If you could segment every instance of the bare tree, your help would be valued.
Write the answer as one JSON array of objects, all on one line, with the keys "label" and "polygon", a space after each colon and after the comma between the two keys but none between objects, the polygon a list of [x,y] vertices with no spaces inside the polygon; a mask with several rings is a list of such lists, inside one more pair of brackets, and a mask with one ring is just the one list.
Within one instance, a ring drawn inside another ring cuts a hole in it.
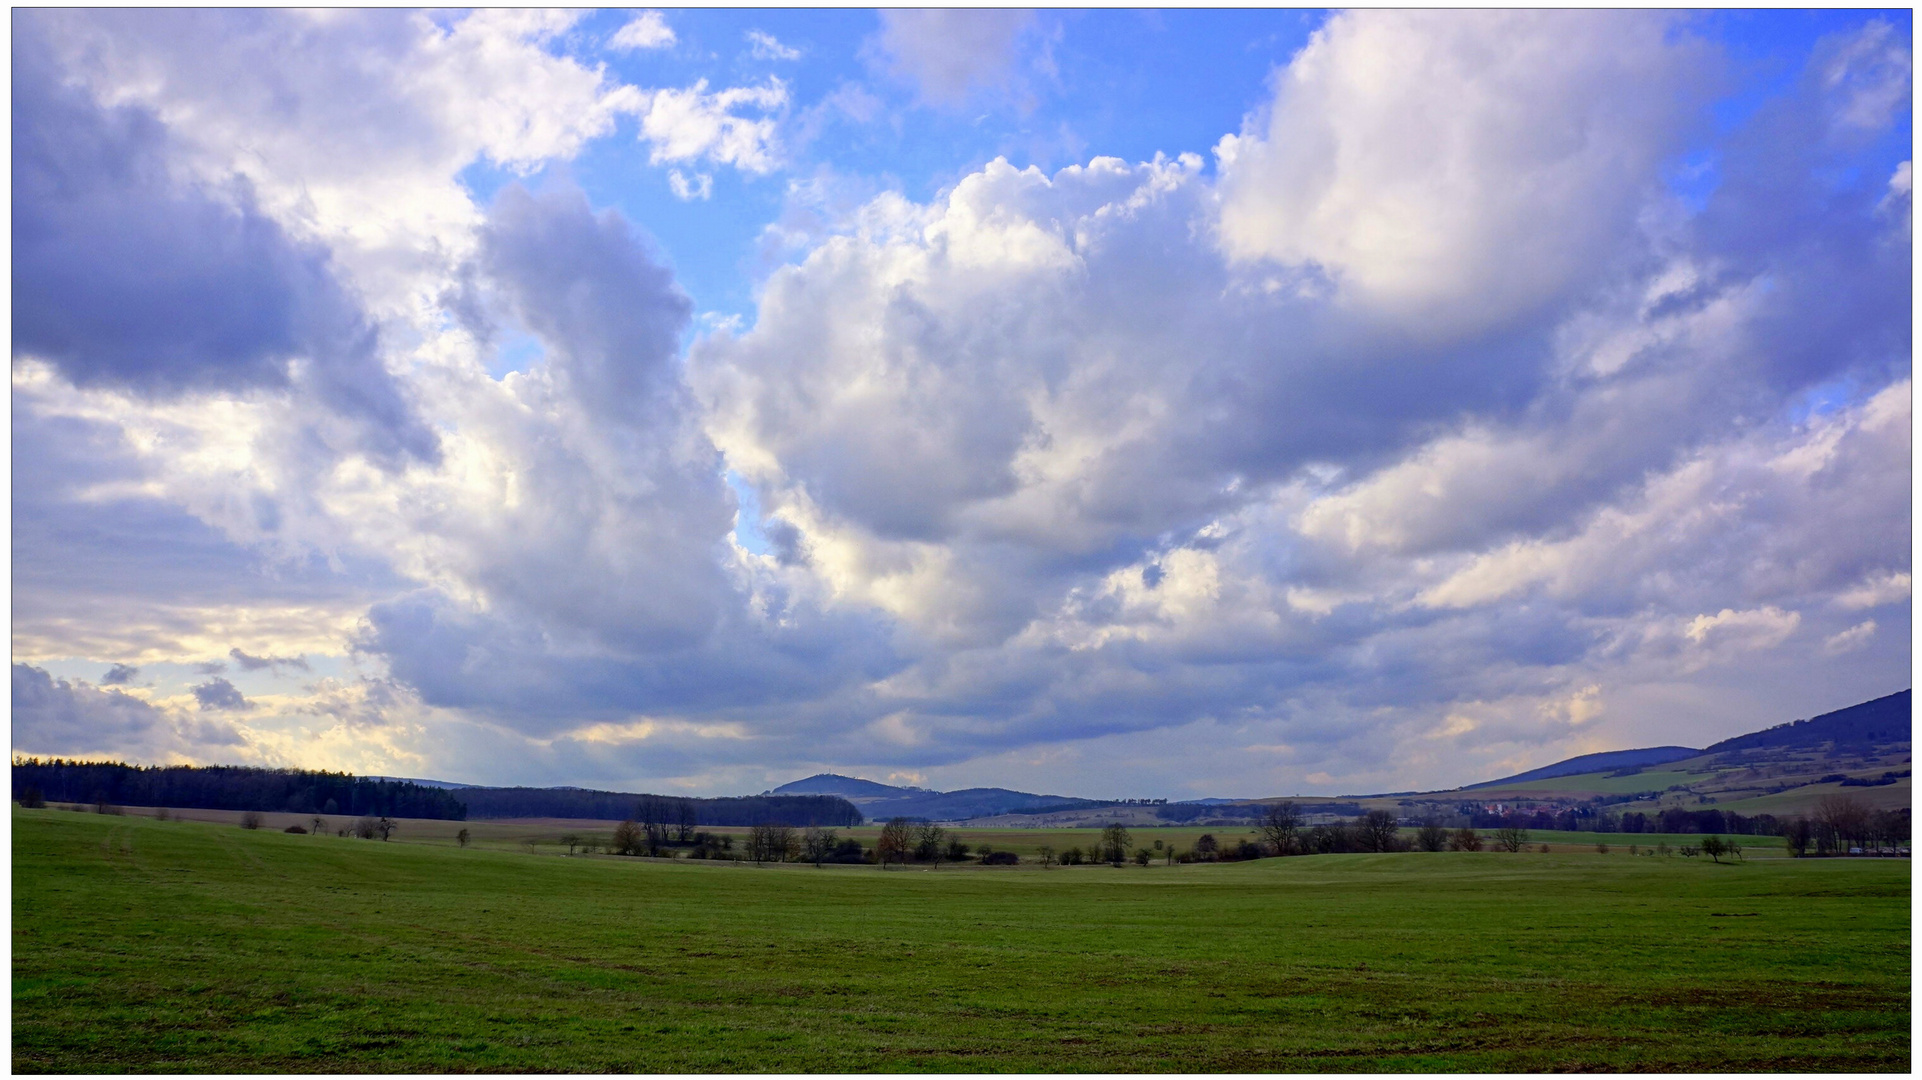
[{"label": "bare tree", "polygon": [[1100,843],[1103,860],[1117,867],[1122,866],[1127,861],[1131,837],[1128,830],[1119,823],[1112,823],[1104,827]]},{"label": "bare tree", "polygon": [[471,836],[469,829],[463,826],[455,836],[460,847],[464,848],[468,846],[470,842]]},{"label": "bare tree", "polygon": [[355,823],[353,830],[354,835],[362,839],[373,839],[379,832],[379,827],[377,819],[371,816],[362,816]]},{"label": "bare tree", "polygon": [[323,830],[327,828],[328,823],[325,818],[315,814],[310,820],[311,832],[315,835],[319,835]]},{"label": "bare tree", "polygon": [[1260,828],[1264,839],[1280,857],[1297,854],[1299,850],[1299,831],[1302,821],[1300,811],[1294,802],[1285,800],[1269,806],[1263,816]]},{"label": "bare tree", "polygon": [[889,862],[905,862],[912,852],[914,843],[913,830],[905,817],[896,817],[885,823],[875,848],[877,860],[885,868]]},{"label": "bare tree", "polygon": [[939,826],[932,823],[924,823],[916,830],[913,855],[917,861],[928,861],[938,863],[946,840],[946,831]]},{"label": "bare tree", "polygon": [[819,868],[832,853],[837,841],[835,830],[810,826],[804,832],[802,839],[802,848],[806,858]]},{"label": "bare tree", "polygon": [[1420,849],[1426,852],[1441,852],[1448,846],[1449,834],[1437,818],[1430,816],[1424,820],[1417,833],[1416,840]]},{"label": "bare tree", "polygon": [[758,864],[765,862],[785,862],[792,855],[795,845],[793,830],[785,824],[765,823],[753,827],[750,831],[748,856]]},{"label": "bare tree", "polygon": [[576,834],[569,834],[564,835],[560,838],[560,842],[566,845],[570,856],[574,855],[576,850],[581,845],[581,838]]},{"label": "bare tree", "polygon": [[1723,840],[1717,835],[1711,835],[1701,842],[1700,849],[1702,853],[1710,855],[1713,862],[1719,863],[1719,856],[1727,852],[1727,848]]},{"label": "bare tree", "polygon": [[1815,806],[1816,821],[1834,836],[1837,848],[1846,853],[1849,848],[1861,842],[1872,814],[1867,804],[1853,796],[1836,794],[1823,796]]},{"label": "bare tree", "polygon": [[1364,847],[1369,851],[1384,852],[1396,850],[1398,829],[1394,814],[1384,810],[1373,810],[1364,814],[1357,826]]},{"label": "bare tree", "polygon": [[398,829],[398,822],[383,815],[377,821],[375,827],[381,841],[388,841],[394,831]]},{"label": "bare tree", "polygon": [[1039,858],[1044,869],[1051,867],[1055,864],[1055,850],[1050,846],[1042,845],[1038,850]]},{"label": "bare tree", "polygon": [[249,830],[256,830],[261,828],[263,824],[263,817],[258,811],[247,811],[242,814],[239,823],[241,828]]},{"label": "bare tree", "polygon": [[1518,853],[1528,841],[1528,830],[1516,824],[1506,824],[1494,831],[1495,841],[1500,849],[1512,853]]}]

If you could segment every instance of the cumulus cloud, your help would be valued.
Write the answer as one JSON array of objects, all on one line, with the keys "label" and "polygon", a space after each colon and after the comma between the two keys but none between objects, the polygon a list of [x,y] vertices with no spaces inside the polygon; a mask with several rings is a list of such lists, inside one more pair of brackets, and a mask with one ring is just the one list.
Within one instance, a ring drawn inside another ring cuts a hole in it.
[{"label": "cumulus cloud", "polygon": [[[626,113],[679,198],[713,197],[710,168],[778,169],[788,85],[638,91],[557,49],[572,15],[489,13],[440,20],[355,13],[340,18],[35,15],[107,128],[160,125],[156,205],[183,203],[240,237],[235,262],[266,270],[308,258],[376,334],[368,348],[439,443],[401,468],[368,467],[335,432],[300,363],[246,358],[180,386],[89,378],[60,356],[15,359],[17,656],[286,670],[296,657],[346,655],[360,674],[316,680],[294,704],[211,677],[190,689],[203,714],[244,727],[254,755],[294,755],[305,738],[339,761],[380,758],[519,781],[626,783],[659,776],[711,790],[757,789],[793,770],[871,768],[963,782],[1204,783],[1190,794],[1271,794],[1281,785],[1385,789],[1472,779],[1587,750],[1728,734],[1868,696],[1908,670],[1910,423],[1907,224],[1887,168],[1855,169],[1905,101],[1904,42],[1871,27],[1822,45],[1806,72],[1726,133],[1701,124],[1716,57],[1668,18],[1634,13],[1347,13],[1329,21],[1217,158],[1091,159],[1051,173],[994,159],[921,201],[871,186],[794,210],[750,321],[711,320],[684,352],[695,308],[640,227],[552,173],[474,205],[454,177],[474,160],[522,170],[568,157]],[[934,103],[1014,91],[1026,15],[887,13],[879,49]],[[121,744],[187,746],[182,709],[27,679],[115,718]],[[293,36],[322,44],[287,61],[280,118],[254,73],[193,69],[215,37],[258,59]],[[1719,186],[1691,207],[1663,181],[1678,150],[1715,152]],[[508,371],[497,365],[502,340],[532,342]]]},{"label": "cumulus cloud", "polygon": [[1704,101],[1706,54],[1679,35],[1672,18],[1650,12],[1349,12],[1331,18],[1276,78],[1277,94],[1262,120],[1218,146],[1223,172],[1221,242],[1237,260],[1269,260],[1328,278],[1337,295],[1421,335],[1470,331],[1550,303],[1621,255],[1659,182],[1658,166],[1677,149]]},{"label": "cumulus cloud", "polygon": [[16,752],[51,756],[116,757],[150,760],[167,755],[229,752],[245,744],[242,735],[229,723],[178,718],[142,699],[118,690],[101,690],[82,681],[58,680],[41,668],[16,662],[12,665],[12,706],[13,745]]},{"label": "cumulus cloud", "polygon": [[626,23],[607,40],[608,47],[626,51],[658,49],[673,45],[678,39],[660,11],[648,10],[637,15]]},{"label": "cumulus cloud", "polygon": [[77,385],[117,385],[152,394],[305,385],[322,403],[360,423],[365,447],[389,462],[402,455],[432,459],[437,441],[377,357],[377,333],[334,279],[325,250],[295,241],[255,207],[250,185],[234,177],[213,186],[177,179],[167,129],[151,111],[137,106],[102,107],[49,71],[42,48],[28,47],[14,97],[16,355],[46,360]]},{"label": "cumulus cloud", "polygon": [[650,158],[654,163],[703,161],[733,166],[749,173],[768,173],[778,164],[779,152],[775,142],[777,122],[775,115],[788,104],[788,89],[781,79],[771,78],[761,87],[737,87],[710,92],[705,78],[687,88],[655,90],[641,110],[641,138],[650,146]]},{"label": "cumulus cloud", "polygon": [[691,176],[685,175],[678,169],[671,169],[668,174],[669,187],[676,197],[685,201],[708,199],[712,193],[712,176],[704,173],[695,173]]},{"label": "cumulus cloud", "polygon": [[139,669],[133,666],[124,664],[114,664],[101,679],[101,684],[111,686],[128,684],[138,677]]},{"label": "cumulus cloud", "polygon": [[227,678],[215,677],[204,683],[193,686],[190,691],[203,711],[245,711],[253,706]]}]

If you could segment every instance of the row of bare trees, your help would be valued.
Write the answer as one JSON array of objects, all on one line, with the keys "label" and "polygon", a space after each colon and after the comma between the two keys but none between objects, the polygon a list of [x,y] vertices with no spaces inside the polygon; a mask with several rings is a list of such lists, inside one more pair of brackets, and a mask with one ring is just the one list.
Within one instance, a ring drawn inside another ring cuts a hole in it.
[{"label": "row of bare trees", "polygon": [[1863,800],[1849,795],[1833,794],[1824,796],[1817,802],[1811,815],[1787,820],[1783,831],[1790,853],[1795,856],[1891,852],[1906,849],[1910,844],[1911,816],[1906,810],[1876,810]]}]

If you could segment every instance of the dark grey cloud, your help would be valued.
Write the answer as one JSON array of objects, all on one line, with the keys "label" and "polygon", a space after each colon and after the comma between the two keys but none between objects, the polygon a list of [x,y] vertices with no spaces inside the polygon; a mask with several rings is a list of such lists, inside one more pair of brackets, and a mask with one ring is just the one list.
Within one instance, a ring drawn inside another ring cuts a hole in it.
[{"label": "dark grey cloud", "polygon": [[283,667],[303,671],[311,671],[311,667],[303,656],[290,657],[254,656],[235,647],[230,649],[229,655],[237,662],[243,671],[273,670],[278,675]]},{"label": "dark grey cloud", "polygon": [[138,675],[140,669],[131,665],[115,663],[101,679],[102,685],[125,685],[131,683]]},{"label": "dark grey cloud", "polygon": [[102,690],[81,681],[59,680],[37,666],[15,662],[12,666],[12,734],[14,751],[29,754],[109,757],[150,762],[173,752],[196,754],[230,754],[245,741],[232,725],[219,721],[182,720],[139,698],[117,690]]},{"label": "dark grey cloud", "polygon": [[77,385],[114,385],[161,396],[194,390],[305,389],[327,409],[357,421],[362,448],[382,461],[436,458],[438,442],[378,358],[378,334],[334,278],[325,249],[296,242],[257,208],[246,182],[238,177],[216,186],[186,178],[166,127],[151,110],[136,105],[100,106],[84,89],[63,81],[32,18],[22,18],[14,46],[14,353],[48,360]]},{"label": "dark grey cloud", "polygon": [[245,711],[253,706],[234,685],[224,678],[216,677],[204,683],[196,685],[190,689],[201,709],[207,711]]}]

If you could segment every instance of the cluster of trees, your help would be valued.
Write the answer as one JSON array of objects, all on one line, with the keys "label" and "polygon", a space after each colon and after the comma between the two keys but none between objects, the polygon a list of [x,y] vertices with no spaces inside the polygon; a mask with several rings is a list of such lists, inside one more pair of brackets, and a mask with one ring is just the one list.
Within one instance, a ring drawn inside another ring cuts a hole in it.
[{"label": "cluster of trees", "polygon": [[1473,806],[1464,808],[1460,816],[1473,828],[1494,829],[1513,825],[1529,829],[1633,834],[1648,833],[1682,833],[1760,835],[1779,834],[1780,823],[1774,816],[1766,814],[1749,816],[1713,808],[1697,810],[1674,807],[1655,813],[1633,811],[1618,815],[1587,806],[1537,810],[1525,813],[1514,811],[1496,812]]},{"label": "cluster of trees", "polygon": [[1824,856],[1850,853],[1879,853],[1909,847],[1912,814],[1908,808],[1877,811],[1862,800],[1846,795],[1828,795],[1819,800],[1812,815],[1792,819],[1785,823],[1782,832],[1791,854],[1797,857],[1812,855]]},{"label": "cluster of trees", "polygon": [[690,798],[565,788],[505,788],[469,787],[459,791],[471,817],[476,819],[546,817],[617,821],[645,817],[647,804],[658,807],[654,816],[679,828],[684,816],[688,826],[748,826],[772,822],[797,827],[820,826],[846,827],[861,824],[861,811],[843,797],[828,795],[767,795],[720,798]]},{"label": "cluster of trees", "polygon": [[30,789],[42,801],[244,811],[366,815],[461,820],[467,816],[467,807],[448,790],[402,781],[378,780],[322,771],[224,766],[139,766],[116,762],[96,762],[28,757],[13,760],[13,790],[24,798]]}]

